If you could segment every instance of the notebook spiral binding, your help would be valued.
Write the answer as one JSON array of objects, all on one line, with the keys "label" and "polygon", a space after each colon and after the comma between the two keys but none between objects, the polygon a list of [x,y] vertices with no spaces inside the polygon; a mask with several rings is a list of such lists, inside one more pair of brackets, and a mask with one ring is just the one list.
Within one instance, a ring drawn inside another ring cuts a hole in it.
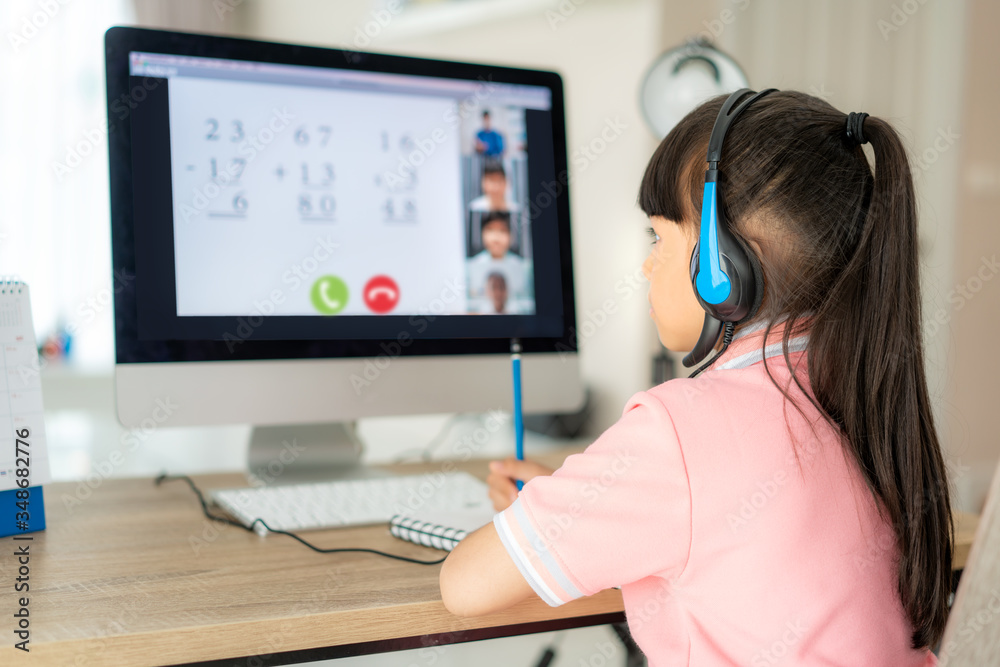
[{"label": "notebook spiral binding", "polygon": [[410,518],[402,515],[394,515],[390,520],[390,533],[397,538],[425,546],[443,550],[450,551],[463,539],[467,536],[467,531]]}]

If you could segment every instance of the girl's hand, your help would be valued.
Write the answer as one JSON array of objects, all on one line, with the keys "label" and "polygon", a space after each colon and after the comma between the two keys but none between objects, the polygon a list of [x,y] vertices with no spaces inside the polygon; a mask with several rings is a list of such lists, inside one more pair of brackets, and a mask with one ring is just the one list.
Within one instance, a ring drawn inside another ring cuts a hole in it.
[{"label": "girl's hand", "polygon": [[537,476],[553,474],[554,470],[536,462],[528,460],[519,460],[514,457],[509,457],[502,461],[491,461],[489,465],[490,473],[487,478],[489,489],[489,496],[497,512],[505,509],[516,499],[518,491],[515,480],[526,482]]}]

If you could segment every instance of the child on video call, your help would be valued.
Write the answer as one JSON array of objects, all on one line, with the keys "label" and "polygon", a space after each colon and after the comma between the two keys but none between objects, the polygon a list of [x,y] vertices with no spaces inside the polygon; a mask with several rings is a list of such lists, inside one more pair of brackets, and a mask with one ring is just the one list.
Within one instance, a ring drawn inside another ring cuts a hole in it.
[{"label": "child on video call", "polygon": [[505,149],[502,135],[492,128],[491,123],[491,116],[489,110],[484,110],[481,117],[482,121],[482,127],[476,134],[476,150],[485,157],[490,158],[501,158]]},{"label": "child on video call", "polygon": [[[552,606],[620,586],[630,631],[652,667],[756,665],[917,667],[937,664],[931,648],[943,635],[951,586],[951,513],[946,474],[927,391],[921,334],[916,205],[910,168],[899,136],[884,119],[842,113],[821,99],[793,91],[774,91],[754,99],[729,125],[718,165],[718,204],[731,234],[759,265],[761,299],[720,338],[700,375],[672,380],[631,397],[617,423],[555,471],[529,460],[492,461],[489,494],[498,512],[493,521],[463,540],[443,564],[439,582],[445,606],[455,614],[471,616],[494,612],[536,595]],[[641,181],[638,203],[650,220],[653,244],[642,270],[649,282],[650,313],[663,346],[678,351],[694,350],[709,322],[692,284],[690,261],[699,237],[709,140],[726,96],[705,102],[682,120],[658,146]],[[868,143],[875,158],[871,165],[861,144]]]},{"label": "child on video call", "polygon": [[492,272],[487,277],[487,296],[489,301],[493,307],[493,312],[499,314],[507,313],[507,286],[505,276],[498,272]]},{"label": "child on video call", "polygon": [[481,237],[483,250],[467,260],[467,271],[471,298],[483,299],[489,297],[488,275],[496,273],[504,277],[507,295],[511,298],[523,299],[530,296],[531,265],[529,261],[510,251],[511,243],[511,233],[510,212],[492,211],[482,217]]},{"label": "child on video call", "polygon": [[507,197],[508,184],[505,171],[501,162],[490,160],[484,165],[481,183],[483,194],[470,202],[470,210],[482,212],[493,211],[501,211],[516,212],[520,210],[518,204]]}]

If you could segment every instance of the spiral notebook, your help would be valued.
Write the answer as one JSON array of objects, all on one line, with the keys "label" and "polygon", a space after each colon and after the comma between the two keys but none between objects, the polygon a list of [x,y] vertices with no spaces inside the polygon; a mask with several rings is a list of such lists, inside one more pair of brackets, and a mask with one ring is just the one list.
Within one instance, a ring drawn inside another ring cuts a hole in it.
[{"label": "spiral notebook", "polygon": [[399,514],[393,516],[390,521],[390,533],[397,538],[425,546],[450,551],[470,533],[492,521],[494,513],[490,510],[477,509],[475,510],[457,510],[449,512],[435,512],[422,515],[411,516]]},{"label": "spiral notebook", "polygon": [[44,425],[39,360],[32,321],[29,290],[26,284],[15,279],[0,278],[0,352],[4,370],[0,396],[0,537],[43,530],[46,526],[41,485],[51,481]]}]

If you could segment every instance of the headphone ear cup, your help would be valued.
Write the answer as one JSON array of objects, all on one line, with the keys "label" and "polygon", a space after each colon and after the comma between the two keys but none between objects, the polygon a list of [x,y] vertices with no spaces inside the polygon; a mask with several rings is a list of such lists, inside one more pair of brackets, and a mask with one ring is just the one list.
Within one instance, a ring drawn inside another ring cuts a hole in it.
[{"label": "headphone ear cup", "polygon": [[[722,321],[726,318],[720,312],[719,305],[707,302],[699,290],[697,279],[701,269],[699,252],[700,248],[700,239],[695,245],[692,253],[690,265],[690,275],[692,287],[696,298],[709,317]],[[723,270],[726,270],[725,264],[723,264]],[[727,275],[733,272],[729,271]]]},{"label": "headphone ear cup", "polygon": [[690,263],[690,277],[692,285],[696,295],[698,294],[697,281],[697,276],[699,268],[699,256],[700,240],[695,243],[692,253]]},{"label": "headphone ear cup", "polygon": [[[762,268],[758,258],[748,243],[737,233],[733,230],[728,220],[723,213],[720,202],[719,223],[718,229],[720,246],[733,263],[743,267],[743,271],[737,270],[732,279],[738,277],[740,287],[741,301],[747,309],[746,314],[736,322],[744,322],[755,316],[762,302],[764,289]],[[747,299],[747,292],[753,291],[752,299]],[[748,271],[751,275],[747,276]]]},{"label": "headphone ear cup", "polygon": [[744,322],[750,319],[756,315],[762,302],[764,291],[763,271],[758,257],[742,239],[734,235],[737,241],[743,250],[752,274],[754,289],[753,299],[747,315],[739,321]]},{"label": "headphone ear cup", "polygon": [[[719,248],[722,270],[731,282],[731,294],[726,300],[719,304],[708,303],[699,290],[697,280],[699,272],[704,268],[700,266],[700,245],[703,239],[699,238],[693,249],[690,264],[690,277],[696,298],[710,317],[723,322],[744,322],[756,315],[762,302],[764,292],[763,273],[759,259],[742,237],[732,231],[722,205],[720,192],[716,190],[717,203],[715,227],[716,241]],[[746,313],[738,320],[735,319],[744,308]]]}]

